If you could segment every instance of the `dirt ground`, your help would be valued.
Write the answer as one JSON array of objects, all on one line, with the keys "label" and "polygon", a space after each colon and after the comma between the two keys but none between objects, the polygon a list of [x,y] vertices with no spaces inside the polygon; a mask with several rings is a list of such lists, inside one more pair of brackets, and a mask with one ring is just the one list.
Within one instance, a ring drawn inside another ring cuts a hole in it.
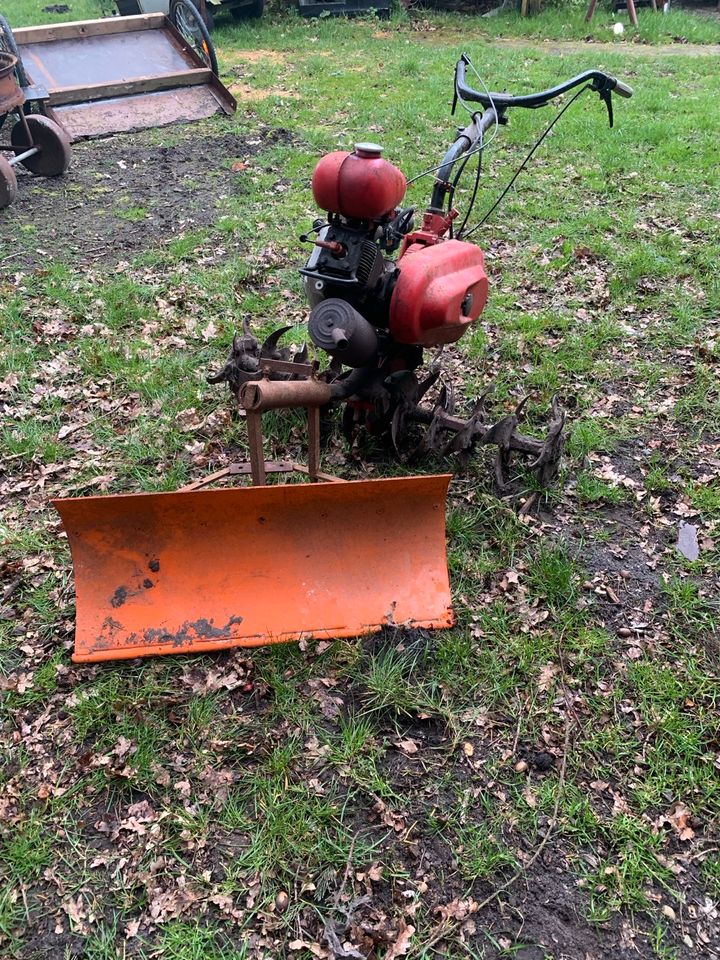
[{"label": "dirt ground", "polygon": [[62,179],[41,179],[19,170],[19,195],[12,209],[14,225],[12,241],[0,241],[0,270],[39,268],[57,253],[58,259],[86,265],[124,261],[146,250],[166,247],[175,237],[211,226],[218,218],[218,205],[243,194],[242,171],[232,170],[274,144],[290,141],[288,132],[259,126],[250,135],[218,134],[211,124],[206,122],[207,137],[202,135],[203,126],[167,128],[74,143],[72,167]]}]

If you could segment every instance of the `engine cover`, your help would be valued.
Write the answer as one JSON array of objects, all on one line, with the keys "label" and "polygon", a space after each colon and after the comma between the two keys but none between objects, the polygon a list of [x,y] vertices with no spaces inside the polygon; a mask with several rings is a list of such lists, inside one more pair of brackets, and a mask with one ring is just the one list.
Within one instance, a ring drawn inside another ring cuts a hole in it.
[{"label": "engine cover", "polygon": [[473,244],[451,239],[429,246],[412,244],[398,262],[399,272],[390,303],[389,325],[391,334],[398,343],[420,345],[430,347],[457,341],[464,333],[468,325],[479,317],[487,301],[488,285],[483,253]]}]

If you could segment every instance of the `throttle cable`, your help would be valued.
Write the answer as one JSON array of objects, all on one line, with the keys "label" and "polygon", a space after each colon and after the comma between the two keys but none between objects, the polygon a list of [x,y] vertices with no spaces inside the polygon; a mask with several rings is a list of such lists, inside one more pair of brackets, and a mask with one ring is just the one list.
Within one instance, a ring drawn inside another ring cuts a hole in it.
[{"label": "throttle cable", "polygon": [[554,126],[571,105],[586,91],[592,88],[591,84],[587,84],[577,91],[556,115],[542,134],[535,143],[502,192],[478,223],[464,234],[465,238],[469,237],[485,223],[503,200],[536,151],[551,131]]}]

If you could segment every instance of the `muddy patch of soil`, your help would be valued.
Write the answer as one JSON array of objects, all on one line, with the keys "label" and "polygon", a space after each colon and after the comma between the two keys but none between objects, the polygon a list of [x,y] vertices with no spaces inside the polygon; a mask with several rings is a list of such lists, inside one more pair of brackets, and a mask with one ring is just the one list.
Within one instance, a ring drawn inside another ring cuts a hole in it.
[{"label": "muddy patch of soil", "polygon": [[296,91],[273,88],[258,89],[247,84],[237,83],[230,86],[230,91],[237,101],[244,102],[249,102],[268,99],[270,97],[277,97],[281,99],[300,99],[300,94]]},{"label": "muddy patch of soil", "polygon": [[232,161],[246,161],[277,143],[291,143],[292,135],[286,130],[260,127],[250,133],[216,135],[209,125],[198,125],[190,131],[173,132],[163,144],[154,130],[73,144],[73,163],[64,178],[44,179],[22,172],[18,175],[19,195],[15,203],[0,215],[7,239],[0,243],[0,274],[19,269],[36,269],[54,261],[82,264],[101,262],[110,264],[129,259],[147,249],[165,246],[184,233],[210,226],[232,198],[243,193],[242,174],[231,170]]},{"label": "muddy patch of soil", "polygon": [[248,50],[235,51],[223,54],[223,64],[237,65],[249,63],[253,64],[258,63],[269,62],[279,64],[285,63],[289,56],[287,52],[283,51],[268,49],[254,49]]},{"label": "muddy patch of soil", "polygon": [[542,960],[549,955],[555,957],[592,958],[613,957],[619,960],[650,958],[653,954],[649,945],[636,941],[629,925],[616,915],[602,925],[588,923],[589,902],[587,896],[578,890],[576,882],[568,877],[567,864],[560,853],[549,855],[534,867],[525,879],[512,889],[502,907],[495,905],[478,918],[485,921],[493,933],[496,949],[483,944],[486,935],[478,936],[478,945],[485,945],[487,959],[506,956],[512,951],[512,955],[523,960]]}]

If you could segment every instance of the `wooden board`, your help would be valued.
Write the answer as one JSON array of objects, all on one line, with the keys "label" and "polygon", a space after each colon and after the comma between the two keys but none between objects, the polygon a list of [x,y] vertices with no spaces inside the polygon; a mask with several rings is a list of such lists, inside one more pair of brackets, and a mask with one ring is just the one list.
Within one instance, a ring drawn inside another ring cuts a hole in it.
[{"label": "wooden board", "polygon": [[59,40],[74,40],[99,36],[109,36],[138,31],[160,29],[166,19],[164,14],[142,14],[137,16],[108,18],[13,29],[13,35],[18,46],[29,44],[55,42]]},{"label": "wooden board", "polygon": [[211,71],[207,69],[194,69],[175,73],[143,77],[134,80],[102,83],[92,86],[72,86],[56,88],[50,92],[50,102],[51,106],[86,103],[91,101],[131,96],[139,92],[144,93],[208,84],[211,77]]},{"label": "wooden board", "polygon": [[[32,81],[47,89],[49,107],[72,137],[96,136],[200,119],[218,112],[232,113],[237,108],[234,98],[163,14],[138,15],[22,29],[14,32],[25,67]],[[89,110],[89,104],[98,104],[97,109]],[[151,96],[162,92],[168,96]]]}]

